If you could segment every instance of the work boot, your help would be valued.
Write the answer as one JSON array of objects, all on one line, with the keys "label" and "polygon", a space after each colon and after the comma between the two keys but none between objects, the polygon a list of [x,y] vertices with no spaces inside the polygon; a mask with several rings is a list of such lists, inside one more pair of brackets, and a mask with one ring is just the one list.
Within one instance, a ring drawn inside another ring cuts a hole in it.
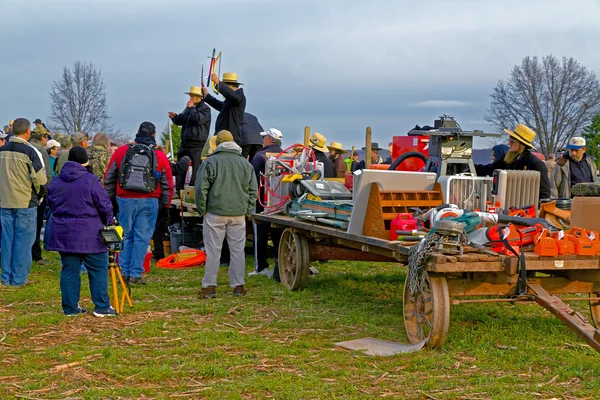
[{"label": "work boot", "polygon": [[201,288],[201,289],[199,293],[200,296],[206,298],[211,299],[216,298],[216,286],[209,286]]},{"label": "work boot", "polygon": [[246,294],[247,292],[244,287],[244,285],[237,285],[233,290],[233,295],[237,297],[238,296],[242,296]]},{"label": "work boot", "polygon": [[147,283],[144,279],[143,277],[130,277],[129,279],[129,283],[134,284],[139,284],[146,285]]}]

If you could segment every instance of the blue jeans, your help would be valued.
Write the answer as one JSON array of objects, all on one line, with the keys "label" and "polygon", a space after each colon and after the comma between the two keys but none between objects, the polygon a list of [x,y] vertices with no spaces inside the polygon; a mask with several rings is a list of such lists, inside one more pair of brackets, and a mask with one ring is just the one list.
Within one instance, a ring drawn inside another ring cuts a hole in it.
[{"label": "blue jeans", "polygon": [[77,312],[80,297],[81,281],[80,268],[83,262],[87,266],[90,290],[92,300],[95,306],[95,310],[103,310],[110,307],[110,301],[108,293],[108,253],[83,254],[67,253],[60,252],[62,267],[60,277],[60,285],[62,296],[62,307],[65,314],[73,314]]},{"label": "blue jeans", "polygon": [[31,248],[35,240],[37,225],[37,208],[30,208],[18,209],[4,208],[0,210],[0,219],[2,226],[2,263],[1,281],[3,285],[22,286],[27,283],[27,278],[31,269],[32,259]]},{"label": "blue jeans", "polygon": [[153,234],[157,217],[159,204],[157,198],[123,198],[117,197],[118,207],[119,205],[118,222],[123,228],[124,241],[123,248],[118,258],[122,271],[122,276],[137,277],[141,277],[143,272],[143,264],[151,238]]}]

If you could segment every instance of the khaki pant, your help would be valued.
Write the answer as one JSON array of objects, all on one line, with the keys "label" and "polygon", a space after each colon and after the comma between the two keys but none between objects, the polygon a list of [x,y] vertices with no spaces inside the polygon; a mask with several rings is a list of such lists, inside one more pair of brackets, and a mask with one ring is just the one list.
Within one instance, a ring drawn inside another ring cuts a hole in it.
[{"label": "khaki pant", "polygon": [[202,287],[212,286],[216,286],[221,254],[222,246],[224,238],[227,238],[231,257],[229,268],[229,281],[232,288],[245,284],[245,260],[244,249],[246,238],[245,216],[220,216],[208,213],[204,216],[203,227],[203,237],[206,255],[205,274],[202,283]]}]

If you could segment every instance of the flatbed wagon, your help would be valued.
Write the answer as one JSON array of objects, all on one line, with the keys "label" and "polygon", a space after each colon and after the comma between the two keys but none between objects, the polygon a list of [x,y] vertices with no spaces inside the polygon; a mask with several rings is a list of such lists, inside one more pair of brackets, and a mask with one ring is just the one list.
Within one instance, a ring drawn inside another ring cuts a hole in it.
[{"label": "flatbed wagon", "polygon": [[[600,322],[600,256],[561,256],[557,258],[541,257],[529,252],[525,253],[527,276],[525,282],[520,282],[527,288],[522,295],[515,295],[519,277],[518,259],[514,257],[486,254],[477,249],[465,247],[462,255],[447,255],[434,253],[429,256],[425,269],[425,284],[413,292],[404,286],[403,309],[404,322],[409,341],[413,343],[425,342],[426,347],[437,348],[443,345],[448,334],[451,306],[466,303],[497,302],[518,302],[533,301],[550,311],[593,348],[600,353],[600,331],[595,328]],[[283,230],[278,251],[279,270],[282,283],[291,291],[307,287],[310,271],[309,261],[320,260],[346,260],[380,262],[396,262],[403,265],[408,263],[410,248],[415,242],[392,241],[379,238],[348,233],[343,229],[322,225],[284,215],[272,215],[256,214],[252,216],[256,223],[266,223]],[[593,325],[580,313],[571,308],[565,301],[584,301],[589,303]],[[414,272],[409,269],[407,277],[407,282]]]}]

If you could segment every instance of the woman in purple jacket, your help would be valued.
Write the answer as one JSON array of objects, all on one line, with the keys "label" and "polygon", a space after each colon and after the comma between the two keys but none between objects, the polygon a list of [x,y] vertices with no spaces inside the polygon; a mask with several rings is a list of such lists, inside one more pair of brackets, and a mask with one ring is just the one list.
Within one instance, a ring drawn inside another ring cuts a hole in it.
[{"label": "woman in purple jacket", "polygon": [[100,235],[100,231],[105,226],[113,224],[113,212],[111,202],[99,179],[87,169],[88,157],[86,150],[80,146],[75,146],[69,150],[68,160],[64,165],[59,175],[53,179],[48,191],[47,202],[52,212],[52,225],[46,249],[59,252],[62,266],[60,278],[60,284],[62,296],[62,305],[65,315],[72,316],[85,313],[87,311],[79,306],[79,302],[81,282],[79,269],[83,262],[87,266],[92,301],[95,306],[94,316],[100,317],[117,315],[111,306],[108,291],[108,250]]}]

